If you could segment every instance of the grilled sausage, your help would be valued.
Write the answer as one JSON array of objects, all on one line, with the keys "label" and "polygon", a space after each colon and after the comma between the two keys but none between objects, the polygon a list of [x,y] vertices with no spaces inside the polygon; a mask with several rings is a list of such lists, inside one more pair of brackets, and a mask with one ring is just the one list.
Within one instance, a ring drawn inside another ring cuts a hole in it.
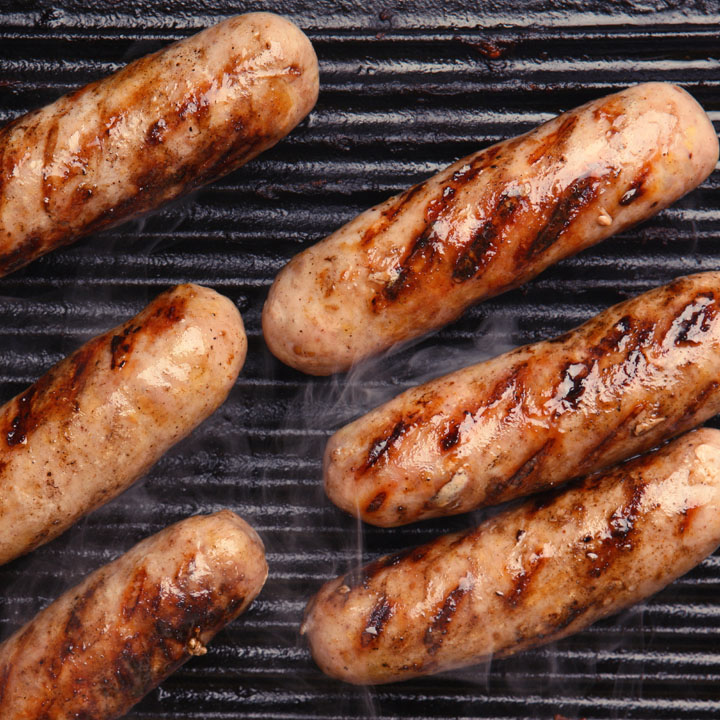
[{"label": "grilled sausage", "polygon": [[526,135],[500,143],[459,161],[430,179],[365,212],[321,242],[296,256],[280,273],[272,287],[263,312],[263,330],[268,347],[280,360],[304,372],[320,375],[348,369],[353,364],[396,343],[420,335],[454,320],[471,304],[523,284],[550,265],[656,213],[692,189],[710,174],[718,158],[718,141],[711,122],[694,99],[678,87],[655,83],[636,86],[569,111]]},{"label": "grilled sausage", "polygon": [[0,646],[0,704],[3,718],[18,720],[64,719],[111,720],[127,713],[131,707],[193,655],[205,654],[205,646],[220,629],[244,611],[260,591],[268,574],[262,541],[249,525],[227,509],[212,515],[191,517],[139,543],[125,555],[91,574],[81,584],[67,592]]},{"label": "grilled sausage", "polygon": [[536,492],[600,469],[648,449],[703,422],[720,411],[720,273],[709,272],[683,278],[608,309],[575,330],[554,339],[522,347],[408,390],[337,432],[328,443],[325,455],[325,488],[330,499],[345,510],[375,525],[394,526],[426,518],[460,513]]},{"label": "grilled sausage", "polygon": [[569,635],[654,593],[694,567],[720,544],[720,430],[701,429],[678,439],[654,453],[585,480],[573,487],[528,500],[521,506],[500,513],[469,532],[446,535],[423,546],[379,559],[363,568],[327,583],[309,604],[304,625],[316,663],[326,674],[356,684],[386,683],[502,657]]},{"label": "grilled sausage", "polygon": [[162,294],[138,315],[117,328],[95,338],[53,368],[37,382],[0,409],[0,563],[4,563],[58,536],[79,518],[124,491],[169,449],[223,403],[243,365],[247,346],[242,320],[234,304],[212,290],[193,285],[182,285]]},{"label": "grilled sausage", "polygon": [[318,92],[317,58],[307,37],[290,21],[266,12],[234,17],[152,55],[137,60],[110,77],[88,85],[42,109],[24,115],[0,130],[0,274],[8,273],[59,246],[73,242],[81,236],[124,221],[216,179],[243,164],[283,138],[314,106]]}]

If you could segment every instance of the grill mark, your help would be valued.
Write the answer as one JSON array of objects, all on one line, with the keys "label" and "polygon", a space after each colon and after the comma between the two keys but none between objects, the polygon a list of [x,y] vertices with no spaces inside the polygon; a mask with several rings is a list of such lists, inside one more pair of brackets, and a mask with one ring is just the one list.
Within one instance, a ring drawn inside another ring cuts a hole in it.
[{"label": "grill mark", "polygon": [[102,338],[96,338],[85,345],[68,358],[52,368],[15,400],[13,411],[8,410],[5,414],[5,426],[2,433],[7,446],[11,448],[26,444],[29,435],[51,416],[71,416],[78,411],[77,398],[85,387],[89,373],[88,368],[92,359],[97,356],[98,350],[102,342]]},{"label": "grill mark", "polygon": [[406,208],[412,199],[422,190],[426,187],[426,182],[414,185],[400,195],[392,205],[382,211],[380,219],[372,226],[366,230],[360,242],[360,247],[366,247],[370,245],[379,234],[383,232],[398,215],[402,211]]},{"label": "grill mark", "polygon": [[362,648],[365,648],[379,639],[387,623],[392,616],[394,611],[394,606],[384,594],[377,601],[370,614],[364,630],[362,632],[360,638],[360,644]]},{"label": "grill mark", "polygon": [[[693,402],[688,406],[680,417],[673,424],[666,436],[674,435],[683,430],[691,419],[701,410],[708,400],[720,387],[720,382],[716,381],[710,381],[696,396]],[[693,421],[690,426],[694,425]]]},{"label": "grill mark", "polygon": [[427,648],[427,653],[433,655],[438,652],[448,631],[448,627],[453,619],[460,603],[470,588],[458,586],[448,594],[440,605],[424,635],[423,641]]},{"label": "grill mark", "polygon": [[43,194],[42,202],[43,208],[48,217],[52,219],[54,214],[51,211],[51,201],[56,188],[54,182],[50,180],[49,170],[52,164],[56,147],[57,139],[59,128],[59,120],[62,114],[53,117],[49,129],[45,138],[45,142],[43,150],[43,158],[42,181],[41,185]]},{"label": "grill mark", "polygon": [[366,513],[373,513],[380,509],[386,499],[387,493],[383,491],[377,494],[366,507]]},{"label": "grill mark", "polygon": [[535,259],[554,245],[584,208],[596,197],[599,186],[603,178],[589,176],[574,181],[561,193],[551,212],[548,220],[545,225],[536,235],[527,246],[519,248],[516,257],[516,265],[520,266]]},{"label": "grill mark", "polygon": [[591,564],[587,574],[593,578],[598,578],[612,565],[620,551],[628,551],[632,549],[632,541],[646,488],[646,483],[639,482],[630,486],[627,499],[625,505],[615,511],[608,520],[608,530],[602,534],[600,542],[589,545],[584,543],[582,548]]},{"label": "grill mark", "polygon": [[627,191],[622,195],[619,201],[619,206],[628,206],[637,200],[644,192],[643,185],[647,179],[651,171],[651,165],[647,163],[642,166],[642,167]]},{"label": "grill mark", "polygon": [[369,583],[378,573],[387,568],[396,566],[409,557],[413,562],[417,562],[423,558],[427,552],[427,546],[423,546],[419,548],[409,548],[394,554],[383,556],[360,568],[347,573],[343,578],[343,584],[351,589],[355,589],[361,586],[365,589],[369,589]]},{"label": "grill mark", "polygon": [[171,327],[184,319],[188,299],[184,296],[179,296],[168,302],[160,302],[156,310],[139,325],[128,323],[120,333],[112,336],[110,343],[110,370],[123,369],[132,355],[139,338],[144,337],[155,336],[167,331]]},{"label": "grill mark", "polygon": [[379,437],[374,440],[371,446],[365,463],[360,471],[360,474],[366,472],[377,464],[380,459],[389,453],[391,446],[404,434],[408,427],[403,420],[399,420],[394,426],[390,433],[384,436]]},{"label": "grill mark", "polygon": [[519,200],[505,195],[501,195],[493,210],[489,214],[489,218],[469,237],[469,242],[456,258],[452,272],[452,278],[454,282],[464,282],[476,276],[478,272],[486,267],[496,255],[498,250],[497,242],[514,216],[520,204]]},{"label": "grill mark", "polygon": [[130,620],[133,616],[139,605],[144,591],[144,587],[147,580],[147,572],[145,567],[141,566],[136,569],[129,582],[123,595],[123,600],[121,604],[123,619]]},{"label": "grill mark", "polygon": [[[584,383],[591,371],[591,364],[579,362],[567,362],[561,372],[562,378],[558,386],[556,386],[556,399],[573,409],[578,407],[580,400],[586,389]],[[564,411],[565,408],[554,411],[556,415]]]},{"label": "grill mark", "polygon": [[681,521],[677,529],[677,535],[683,535],[688,530],[689,530],[700,508],[699,506],[685,508],[682,512],[682,516]]},{"label": "grill mark", "polygon": [[578,115],[573,112],[567,116],[556,130],[549,133],[544,137],[537,139],[537,146],[528,157],[528,164],[533,165],[543,158],[546,157],[553,161],[560,154],[567,145],[574,130],[578,122]]},{"label": "grill mark", "polygon": [[536,550],[527,567],[523,567],[521,571],[512,576],[512,586],[510,591],[503,596],[503,599],[510,608],[515,609],[524,601],[534,579],[547,560],[545,556],[541,555],[541,550]]},{"label": "grill mark", "polygon": [[[548,438],[539,449],[530,455],[510,477],[498,481],[488,490],[484,504],[493,504],[506,496],[509,491],[519,488],[528,482],[528,478],[532,475],[537,472],[543,461],[548,455],[554,444],[554,438]],[[531,482],[528,489],[533,487]],[[514,496],[513,492],[510,496]]]},{"label": "grill mark", "polygon": [[617,438],[624,432],[631,429],[638,415],[645,409],[642,404],[635,407],[608,433],[597,442],[588,452],[585,458],[580,464],[576,470],[575,475],[578,476],[593,469],[597,469],[598,460],[602,457],[603,453],[607,453],[608,449]]},{"label": "grill mark", "polygon": [[702,336],[712,329],[712,323],[717,314],[717,305],[714,293],[710,291],[699,294],[677,314],[664,339],[670,343],[678,347],[699,345],[702,341]]}]

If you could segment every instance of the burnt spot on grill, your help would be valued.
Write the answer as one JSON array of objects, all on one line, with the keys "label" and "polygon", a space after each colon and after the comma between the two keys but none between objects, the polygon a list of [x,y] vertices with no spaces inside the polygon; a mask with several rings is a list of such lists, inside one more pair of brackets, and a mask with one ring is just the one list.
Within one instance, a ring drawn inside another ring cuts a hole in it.
[{"label": "burnt spot on grill", "polygon": [[365,472],[377,464],[379,460],[385,456],[390,450],[394,443],[404,434],[408,427],[403,420],[399,420],[387,434],[374,440],[368,452],[367,458],[365,463],[360,472]]},{"label": "burnt spot on grill", "polygon": [[510,589],[503,597],[506,604],[513,609],[522,604],[526,597],[534,579],[545,563],[547,559],[539,547],[530,558],[528,564],[512,576],[512,584]]},{"label": "burnt spot on grill", "polygon": [[498,240],[502,237],[504,230],[515,214],[520,204],[517,198],[502,195],[493,209],[489,214],[489,218],[470,236],[469,241],[455,260],[452,272],[452,279],[456,282],[464,282],[470,279],[487,266],[490,261],[496,256]]},{"label": "burnt spot on grill", "polygon": [[394,609],[393,605],[386,596],[381,596],[376,603],[371,612],[364,628],[360,636],[360,644],[362,648],[365,648],[379,639],[388,621],[392,616]]},{"label": "burnt spot on grill", "polygon": [[608,520],[608,528],[600,534],[597,542],[590,544],[584,543],[582,549],[590,564],[588,575],[593,578],[597,578],[604,574],[614,562],[620,553],[630,551],[633,546],[633,535],[636,529],[636,524],[640,516],[641,508],[646,486],[644,482],[628,483],[628,497],[624,505],[614,511]]},{"label": "burnt spot on grill", "polygon": [[645,164],[641,169],[633,182],[626,192],[621,197],[619,201],[619,205],[624,206],[628,206],[637,200],[644,193],[643,185],[646,181],[650,173],[651,168],[649,164]]},{"label": "burnt spot on grill", "polygon": [[545,225],[530,242],[527,246],[519,248],[516,258],[516,264],[520,266],[535,259],[554,245],[567,230],[573,221],[588,204],[596,197],[600,183],[602,179],[594,176],[588,176],[574,181],[561,193],[550,213],[549,218]]},{"label": "burnt spot on grill", "polygon": [[372,514],[381,508],[387,497],[387,493],[383,491],[377,494],[369,503],[366,508],[366,513]]},{"label": "burnt spot on grill", "polygon": [[537,143],[535,147],[528,157],[528,164],[533,165],[543,158],[553,160],[559,156],[567,145],[570,138],[578,122],[578,114],[571,113],[566,116],[557,129],[548,133],[543,137],[534,136]]},{"label": "burnt spot on grill", "polygon": [[450,592],[439,606],[432,618],[431,623],[424,634],[423,641],[427,647],[427,651],[430,655],[434,655],[439,650],[448,631],[448,628],[456,613],[462,598],[469,592],[470,586],[459,585]]},{"label": "burnt spot on grill", "polygon": [[709,291],[698,295],[678,314],[672,323],[665,338],[667,342],[679,347],[686,346],[694,346],[701,343],[704,335],[712,329],[713,322],[717,315],[718,308],[714,292]]}]

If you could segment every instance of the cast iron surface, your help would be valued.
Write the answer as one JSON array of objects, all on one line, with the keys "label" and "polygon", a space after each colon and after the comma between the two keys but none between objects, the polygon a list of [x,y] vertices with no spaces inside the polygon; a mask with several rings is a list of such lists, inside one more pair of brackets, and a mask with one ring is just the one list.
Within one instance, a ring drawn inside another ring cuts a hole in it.
[{"label": "cast iron surface", "polygon": [[242,4],[221,0],[56,0],[0,0],[0,121],[4,122],[111,71],[130,60],[240,11],[266,9],[287,14],[310,34],[321,63],[321,95],[315,111],[288,139],[239,171],[171,207],[48,256],[0,282],[0,397],[10,399],[81,342],[137,312],[149,299],[171,284],[193,280],[231,296],[243,313],[250,338],[248,362],[226,405],[158,464],[140,484],[49,545],[0,569],[0,640],[64,590],[147,535],[190,514],[231,507],[256,527],[266,543],[271,576],[263,592],[247,614],[219,635],[207,656],[194,659],[131,712],[135,720],[225,720],[245,718],[461,718],[550,720],[557,712],[571,718],[707,719],[720,717],[720,553],[637,609],[562,642],[490,665],[369,691],[326,679],[315,667],[298,632],[305,600],[326,580],[356,563],[473,523],[478,518],[464,517],[393,530],[362,528],[328,503],[320,486],[321,454],[325,439],[337,426],[409,385],[523,343],[566,331],[610,304],[687,273],[720,267],[720,173],[659,217],[560,264],[526,286],[470,310],[459,322],[400,352],[364,366],[350,376],[313,380],[275,362],[262,341],[259,312],[274,275],[291,256],[370,206],[471,151],[526,130],[562,110],[638,81],[677,81],[697,97],[720,127],[718,1],[655,0],[530,2],[302,0]]}]

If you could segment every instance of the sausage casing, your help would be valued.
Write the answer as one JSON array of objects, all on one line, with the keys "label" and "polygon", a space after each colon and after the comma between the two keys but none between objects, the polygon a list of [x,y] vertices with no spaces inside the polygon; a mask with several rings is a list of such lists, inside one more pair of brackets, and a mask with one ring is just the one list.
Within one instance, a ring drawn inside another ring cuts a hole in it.
[{"label": "sausage casing", "polygon": [[0,703],[3,718],[29,720],[79,718],[110,720],[121,716],[190,657],[205,653],[205,646],[221,628],[245,610],[262,588],[267,574],[263,544],[253,529],[234,513],[225,510],[212,515],[191,517],[145,540],[118,559],[91,574],[81,584],[64,594],[0,646]]},{"label": "sausage casing", "polygon": [[365,212],[321,242],[294,257],[275,279],[263,312],[263,331],[270,350],[282,361],[305,372],[320,375],[348,369],[353,364],[396,343],[420,335],[454,320],[471,304],[524,283],[555,262],[655,214],[695,187],[712,172],[718,157],[718,140],[709,118],[691,96],[672,84],[643,84],[594,101],[558,117],[526,135],[500,143],[457,162],[430,179]]},{"label": "sausage casing", "polygon": [[231,301],[212,290],[194,285],[182,285],[160,295],[135,317],[119,327],[93,339],[50,370],[32,386],[0,408],[0,563],[6,562],[56,537],[82,516],[124,491],[169,449],[221,405],[231,389],[244,362],[247,342],[240,314]]},{"label": "sausage casing", "polygon": [[397,681],[501,657],[566,636],[653,594],[692,568],[720,544],[720,430],[700,429],[678,439],[659,450],[603,474],[592,476],[569,488],[527,500],[523,505],[502,512],[471,531],[443,536],[424,546],[381,558],[367,566],[326,584],[309,604],[304,627],[316,662],[325,673],[351,683],[370,684]]},{"label": "sausage casing", "polygon": [[111,76],[88,85],[39,110],[24,115],[0,130],[0,274],[11,272],[47,252],[95,230],[122,222],[226,174],[278,142],[314,107],[318,92],[318,71],[316,55],[307,37],[290,21],[269,13],[251,13],[230,19],[135,62]]},{"label": "sausage casing", "polygon": [[375,525],[392,526],[432,517],[461,513],[536,492],[600,469],[648,449],[705,421],[720,411],[720,273],[709,272],[683,278],[608,309],[575,330],[554,339],[529,345],[412,388],[338,431],[328,442],[325,455],[325,488],[330,499],[345,510]]}]

